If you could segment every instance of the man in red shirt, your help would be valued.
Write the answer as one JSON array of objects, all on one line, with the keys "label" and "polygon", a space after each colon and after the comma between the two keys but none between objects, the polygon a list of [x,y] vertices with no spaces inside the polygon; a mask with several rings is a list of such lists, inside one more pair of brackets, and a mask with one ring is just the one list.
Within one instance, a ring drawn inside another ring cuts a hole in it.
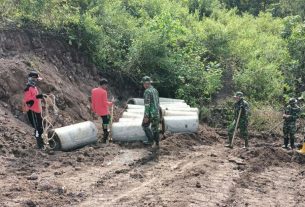
[{"label": "man in red shirt", "polygon": [[24,102],[28,117],[31,124],[35,130],[35,135],[34,135],[37,142],[37,146],[39,150],[44,148],[44,142],[42,138],[43,130],[41,111],[41,99],[43,99],[43,94],[39,94],[38,90],[36,86],[37,82],[41,79],[36,71],[31,71],[28,75],[28,81],[24,90],[24,95],[23,102]]},{"label": "man in red shirt", "polygon": [[105,78],[100,81],[100,86],[97,88],[92,89],[91,94],[91,101],[92,111],[96,114],[102,118],[104,135],[103,138],[103,143],[106,143],[109,135],[108,126],[111,118],[110,115],[109,111],[109,107],[113,105],[114,99],[112,99],[112,102],[109,102],[108,99],[107,88],[108,90],[108,82]]}]

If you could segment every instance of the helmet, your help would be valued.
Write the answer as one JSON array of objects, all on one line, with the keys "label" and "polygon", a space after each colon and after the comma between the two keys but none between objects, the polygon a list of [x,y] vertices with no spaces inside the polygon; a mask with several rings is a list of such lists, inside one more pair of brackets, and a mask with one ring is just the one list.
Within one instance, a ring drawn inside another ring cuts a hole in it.
[{"label": "helmet", "polygon": [[143,77],[141,82],[144,83],[152,83],[152,81],[150,77],[149,76],[145,76]]},{"label": "helmet", "polygon": [[296,104],[297,103],[297,99],[293,98],[290,98],[289,100],[289,104]]},{"label": "helmet", "polygon": [[236,92],[235,96],[233,97],[238,97],[242,98],[244,94],[241,92]]}]

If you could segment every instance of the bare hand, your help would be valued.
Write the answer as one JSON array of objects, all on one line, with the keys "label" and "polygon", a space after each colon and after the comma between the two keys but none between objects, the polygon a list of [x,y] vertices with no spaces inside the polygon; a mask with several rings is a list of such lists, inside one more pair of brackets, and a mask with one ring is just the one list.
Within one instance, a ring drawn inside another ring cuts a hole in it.
[{"label": "bare hand", "polygon": [[149,118],[145,117],[144,116],[143,123],[147,124],[149,122]]}]

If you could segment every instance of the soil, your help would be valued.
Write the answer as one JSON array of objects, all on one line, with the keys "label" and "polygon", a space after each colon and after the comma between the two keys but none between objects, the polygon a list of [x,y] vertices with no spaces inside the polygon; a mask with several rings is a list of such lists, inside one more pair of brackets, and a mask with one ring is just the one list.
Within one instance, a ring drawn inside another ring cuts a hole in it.
[{"label": "soil", "polygon": [[[304,206],[305,194],[304,169],[305,157],[294,151],[286,151],[281,148],[282,139],[279,135],[272,136],[267,134],[250,133],[250,149],[242,149],[243,142],[237,136],[233,150],[224,147],[227,135],[226,130],[211,128],[202,124],[197,134],[167,134],[162,138],[160,149],[146,147],[139,143],[113,143],[103,144],[99,143],[69,152],[54,151],[50,150],[42,151],[35,149],[35,141],[32,135],[34,130],[28,125],[24,116],[19,110],[19,106],[24,80],[30,64],[34,60],[45,79],[40,86],[42,90],[54,93],[58,99],[61,117],[56,123],[56,127],[86,120],[93,120],[89,113],[88,98],[91,87],[95,86],[99,77],[93,66],[88,65],[81,57],[76,58],[78,54],[67,45],[53,38],[38,38],[34,41],[33,35],[19,32],[0,32],[1,44],[0,77],[0,206],[30,206],[91,206],[164,206],[173,207],[198,206],[220,206],[224,207],[237,206]],[[96,124],[100,128],[101,123],[95,119]],[[117,118],[121,109],[115,112]],[[75,61],[70,60],[75,53]]]}]

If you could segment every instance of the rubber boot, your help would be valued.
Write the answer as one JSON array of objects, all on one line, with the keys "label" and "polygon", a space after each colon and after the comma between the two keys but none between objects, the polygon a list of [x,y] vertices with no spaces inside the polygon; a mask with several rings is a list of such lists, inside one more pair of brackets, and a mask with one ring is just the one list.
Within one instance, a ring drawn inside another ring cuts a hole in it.
[{"label": "rubber boot", "polygon": [[148,138],[148,141],[146,142],[144,142],[144,144],[151,145],[153,144],[153,135],[151,129],[148,127],[143,127],[143,129],[147,138]]},{"label": "rubber boot", "polygon": [[295,149],[295,146],[294,141],[295,143],[294,137],[291,137],[290,140],[290,145],[291,149]]},{"label": "rubber boot", "polygon": [[44,144],[43,140],[41,136],[37,137],[36,138],[37,144],[37,148],[40,149],[44,149]]},{"label": "rubber boot", "polygon": [[107,143],[108,138],[109,134],[108,129],[104,129],[103,132],[104,132],[103,136],[102,143]]},{"label": "rubber boot", "polygon": [[284,146],[283,144],[282,148],[287,149],[288,149],[289,138],[284,138]]},{"label": "rubber boot", "polygon": [[156,146],[156,147],[160,147],[159,146],[160,135],[159,132],[155,132],[154,134],[154,138]]},{"label": "rubber boot", "polygon": [[249,147],[248,138],[247,139],[246,137],[245,142],[244,148],[248,148]]}]

